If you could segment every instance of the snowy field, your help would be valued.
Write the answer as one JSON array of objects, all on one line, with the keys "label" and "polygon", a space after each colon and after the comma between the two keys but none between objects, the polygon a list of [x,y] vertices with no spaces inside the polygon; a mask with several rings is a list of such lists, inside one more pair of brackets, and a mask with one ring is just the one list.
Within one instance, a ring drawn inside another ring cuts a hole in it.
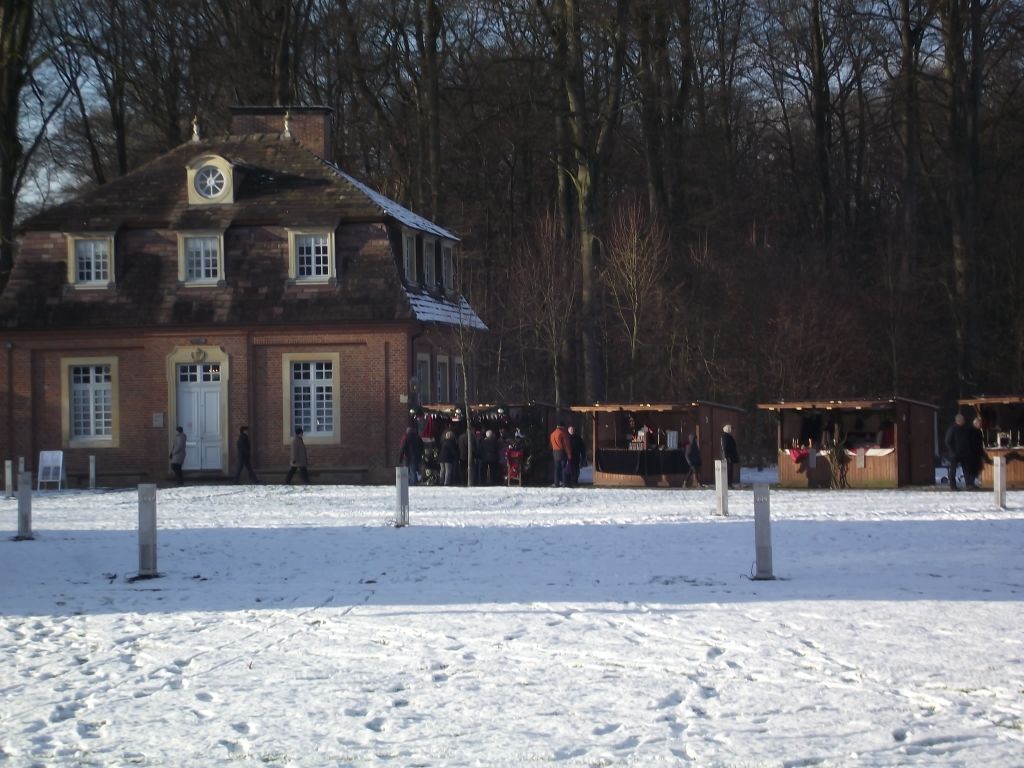
[{"label": "snowy field", "polygon": [[990,492],[906,491],[772,491],[774,581],[750,581],[754,558],[753,501],[750,488],[730,493],[730,518],[713,517],[714,491],[412,488],[410,528],[394,529],[394,487],[187,486],[158,492],[160,579],[139,580],[136,492],[44,492],[33,499],[34,541],[15,542],[17,502],[0,498],[0,766],[193,766],[255,764],[311,766],[669,766],[1024,766],[1024,492],[1009,492],[1009,510],[995,509]]}]

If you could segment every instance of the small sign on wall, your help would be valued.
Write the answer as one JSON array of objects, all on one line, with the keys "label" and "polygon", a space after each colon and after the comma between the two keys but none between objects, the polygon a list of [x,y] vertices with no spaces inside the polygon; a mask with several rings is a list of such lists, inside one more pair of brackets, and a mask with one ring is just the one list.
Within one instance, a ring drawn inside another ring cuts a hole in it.
[{"label": "small sign on wall", "polygon": [[154,412],[152,415],[152,426],[155,428],[162,428],[164,425],[164,416],[163,412]]}]

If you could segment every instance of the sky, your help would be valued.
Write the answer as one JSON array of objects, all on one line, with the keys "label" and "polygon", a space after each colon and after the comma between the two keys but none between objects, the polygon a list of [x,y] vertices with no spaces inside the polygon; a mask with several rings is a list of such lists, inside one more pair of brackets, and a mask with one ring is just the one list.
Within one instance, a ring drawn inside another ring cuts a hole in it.
[{"label": "sky", "polygon": [[396,492],[391,486],[187,486],[157,492],[158,579],[140,579],[137,491],[43,491],[32,498],[32,541],[17,541],[17,502],[0,497],[0,766],[72,765],[549,766],[1021,766],[1024,759],[1024,491],[1010,491],[1006,510],[995,507],[991,492],[953,493],[940,489],[770,492],[773,580],[754,581],[753,495],[749,485],[729,495],[730,517],[716,517],[714,490],[412,487],[409,527],[394,527]]}]

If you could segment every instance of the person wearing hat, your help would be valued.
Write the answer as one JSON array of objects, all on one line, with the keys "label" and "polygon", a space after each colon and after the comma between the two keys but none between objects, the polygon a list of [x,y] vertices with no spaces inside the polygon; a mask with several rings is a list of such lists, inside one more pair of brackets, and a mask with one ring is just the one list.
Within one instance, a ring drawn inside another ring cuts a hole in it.
[{"label": "person wearing hat", "polygon": [[285,484],[290,484],[295,473],[298,471],[302,478],[305,485],[309,485],[308,464],[308,458],[306,449],[303,439],[303,429],[295,426],[294,435],[291,446],[290,467],[285,479]]},{"label": "person wearing hat", "polygon": [[732,434],[732,427],[729,423],[722,428],[721,443],[721,455],[727,466],[727,483],[731,488],[738,484],[739,476],[739,464],[740,460],[736,442]]}]

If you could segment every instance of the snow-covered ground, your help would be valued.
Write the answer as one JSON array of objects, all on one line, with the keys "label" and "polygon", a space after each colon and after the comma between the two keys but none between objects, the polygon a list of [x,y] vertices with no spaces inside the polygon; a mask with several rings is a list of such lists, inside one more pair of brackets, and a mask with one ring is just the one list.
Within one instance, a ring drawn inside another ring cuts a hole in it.
[{"label": "snow-covered ground", "polygon": [[750,488],[730,493],[730,518],[714,517],[714,490],[412,488],[410,528],[394,529],[394,487],[187,486],[158,492],[160,579],[132,580],[139,566],[136,492],[46,492],[33,498],[34,541],[16,542],[17,504],[0,498],[0,766],[75,765],[523,766],[527,765],[1024,766],[1024,492],[1010,492],[1008,510],[995,509],[991,492],[951,493],[937,489],[888,491],[772,491],[774,581],[750,581],[754,558],[753,501]]}]

